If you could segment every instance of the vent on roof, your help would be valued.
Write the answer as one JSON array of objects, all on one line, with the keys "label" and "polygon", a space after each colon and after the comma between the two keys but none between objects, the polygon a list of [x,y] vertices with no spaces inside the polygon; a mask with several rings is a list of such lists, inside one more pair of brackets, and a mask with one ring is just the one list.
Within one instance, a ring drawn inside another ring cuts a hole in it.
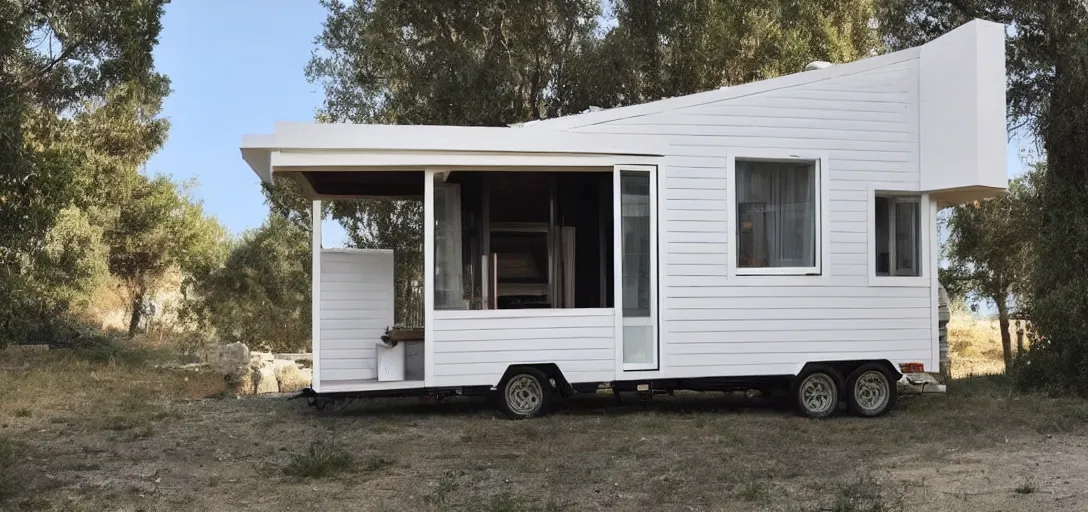
[{"label": "vent on roof", "polygon": [[828,68],[833,65],[829,62],[823,61],[813,61],[806,65],[804,68],[805,71],[809,71]]}]

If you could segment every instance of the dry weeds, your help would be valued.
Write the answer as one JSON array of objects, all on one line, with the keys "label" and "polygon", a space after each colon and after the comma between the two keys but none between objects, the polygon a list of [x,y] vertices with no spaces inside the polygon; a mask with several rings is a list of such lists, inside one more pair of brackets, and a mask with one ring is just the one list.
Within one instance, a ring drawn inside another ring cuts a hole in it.
[{"label": "dry weeds", "polygon": [[[527,511],[590,510],[1082,510],[1088,507],[1087,402],[1014,394],[1003,377],[986,377],[954,382],[948,396],[905,398],[890,417],[874,419],[839,417],[822,422],[798,418],[776,403],[745,400],[708,393],[656,398],[647,409],[631,403],[617,407],[610,396],[586,396],[556,404],[554,415],[534,421],[504,421],[485,401],[457,399],[438,404],[411,399],[364,401],[330,413],[317,414],[300,401],[262,398],[202,399],[222,386],[215,375],[151,369],[142,358],[88,359],[75,354],[46,353],[27,357],[28,368],[0,373],[0,386],[17,391],[0,396],[0,478],[0,491],[13,488],[5,505],[17,510],[276,510],[295,509]],[[313,440],[332,447],[322,460],[349,455],[352,463],[318,477],[302,478],[284,468],[307,458]],[[29,417],[16,413],[25,407],[34,411]]]},{"label": "dry weeds", "polygon": [[[975,318],[968,314],[953,314],[948,325],[949,353],[952,375],[955,379],[981,375],[991,375],[1005,373],[999,327],[997,320]],[[1014,350],[1016,343],[1015,326],[1012,333]]]}]

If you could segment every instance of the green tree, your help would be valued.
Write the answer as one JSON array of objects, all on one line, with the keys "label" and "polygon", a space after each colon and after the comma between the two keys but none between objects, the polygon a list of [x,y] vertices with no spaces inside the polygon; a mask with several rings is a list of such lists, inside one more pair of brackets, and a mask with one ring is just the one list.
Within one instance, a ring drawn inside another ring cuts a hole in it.
[{"label": "green tree", "polygon": [[75,207],[69,206],[58,213],[54,224],[45,236],[40,250],[33,253],[25,262],[26,274],[21,295],[10,297],[11,301],[23,301],[18,310],[22,313],[16,321],[21,323],[14,330],[24,335],[26,341],[36,343],[51,343],[65,324],[63,317],[71,308],[87,306],[91,293],[105,282],[108,275],[107,260],[108,250],[102,239],[102,228],[92,223],[85,212]]},{"label": "green tree", "polygon": [[876,13],[872,0],[835,1],[831,0],[771,0],[760,2],[744,0],[617,0],[614,5],[618,25],[605,37],[605,51],[619,66],[611,76],[621,91],[615,95],[616,103],[605,103],[600,106],[638,103],[698,92],[723,86],[735,85],[797,72],[811,61],[849,62],[875,53],[879,46],[878,34],[869,26]]},{"label": "green tree", "polygon": [[148,179],[141,176],[134,187],[124,195],[124,207],[104,235],[109,247],[109,270],[120,282],[130,309],[129,337],[134,335],[142,317],[144,301],[170,269],[207,268],[213,266],[225,238],[225,231],[216,221],[205,216],[200,205],[191,201],[173,182],[163,176]]},{"label": "green tree", "polygon": [[1038,252],[1042,256],[1035,270],[1031,314],[1032,325],[1039,337],[1030,351],[1038,354],[1035,367],[1043,368],[1034,384],[1088,396],[1088,279],[1084,276],[1088,263],[1088,173],[1088,3],[1054,2],[1069,9],[1065,11],[1048,10],[1056,37],[1049,38],[1055,54],[1053,82],[1047,113],[1043,117],[1042,133],[1048,166],[1040,185],[1041,213]]},{"label": "green tree", "polygon": [[[74,138],[90,112],[105,113],[97,108],[109,104],[111,91],[125,90],[141,98],[142,105],[156,105],[169,90],[168,80],[154,70],[151,52],[160,31],[163,0],[70,0],[40,1],[0,0],[0,109],[0,294],[7,299],[0,305],[0,344],[24,338],[36,320],[47,321],[42,311],[58,312],[66,301],[43,295],[42,282],[83,282],[78,267],[65,267],[65,262],[94,260],[94,244],[65,246],[65,257],[57,259],[55,235],[77,224],[71,212],[78,210],[91,227],[100,226],[104,211],[90,197],[110,188],[86,187],[86,176],[99,162],[87,159],[88,148]],[[110,147],[126,138],[119,130],[120,137],[99,147]],[[71,252],[80,247],[90,252],[79,258]],[[58,291],[58,296],[71,296],[67,291]],[[155,116],[157,109],[141,112]],[[72,279],[62,279],[70,269]]]},{"label": "green tree", "polygon": [[620,0],[610,2],[613,28],[602,34],[597,28],[602,9],[598,0],[525,0],[506,2],[414,2],[322,0],[329,14],[317,42],[321,48],[306,68],[307,78],[324,86],[326,97],[319,119],[337,122],[498,126],[580,112],[591,105],[612,108],[797,72],[810,60],[851,61],[875,52],[880,44],[870,24],[876,12],[872,0],[776,0],[765,2],[738,0]]},{"label": "green tree", "polygon": [[569,80],[570,61],[594,35],[599,7],[594,0],[538,0],[443,2],[355,1],[349,4],[341,0],[321,0],[329,15],[317,42],[324,51],[316,54],[305,70],[309,79],[324,85],[326,100],[320,118],[336,122],[497,126],[569,112],[560,94],[570,92],[557,86]]},{"label": "green tree", "polygon": [[13,253],[35,248],[51,225],[58,208],[76,194],[69,175],[74,169],[69,165],[56,165],[43,157],[56,150],[49,147],[49,137],[34,130],[55,125],[56,117],[68,114],[89,98],[106,98],[107,92],[125,84],[132,84],[149,96],[164,97],[170,86],[165,77],[154,72],[151,52],[160,31],[163,0],[83,0],[31,1],[1,0],[0,6],[0,90],[0,213],[0,244],[9,265]]},{"label": "green tree", "polygon": [[1004,359],[1006,370],[1012,366],[1012,338],[1010,328],[1010,308],[1022,304],[1031,286],[1030,277],[1034,264],[1035,241],[1033,235],[1038,220],[1035,182],[1035,170],[1011,181],[1008,193],[979,202],[954,207],[947,218],[948,236],[945,250],[949,265],[941,277],[949,288],[966,291],[977,299],[993,302],[997,311]]},{"label": "green tree", "polygon": [[194,279],[187,288],[188,311],[203,327],[213,330],[220,340],[229,342],[240,341],[265,350],[288,351],[303,350],[309,348],[311,317],[311,249],[309,232],[280,215],[272,213],[260,228],[246,233],[233,246],[224,264]]}]

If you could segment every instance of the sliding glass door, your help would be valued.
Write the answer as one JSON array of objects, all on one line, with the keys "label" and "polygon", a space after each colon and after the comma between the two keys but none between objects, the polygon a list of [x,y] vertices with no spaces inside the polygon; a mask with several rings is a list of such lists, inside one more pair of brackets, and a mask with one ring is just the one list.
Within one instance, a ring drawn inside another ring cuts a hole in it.
[{"label": "sliding glass door", "polygon": [[622,351],[622,370],[654,370],[658,368],[657,283],[657,246],[656,169],[651,166],[616,166],[614,173],[614,190],[617,227],[616,232],[616,274],[619,320],[617,328]]}]

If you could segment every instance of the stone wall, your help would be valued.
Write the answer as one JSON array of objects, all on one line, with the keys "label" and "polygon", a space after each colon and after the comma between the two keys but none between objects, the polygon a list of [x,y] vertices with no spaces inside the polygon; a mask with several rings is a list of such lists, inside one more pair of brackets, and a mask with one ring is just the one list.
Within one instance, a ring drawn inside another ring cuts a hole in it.
[{"label": "stone wall", "polygon": [[261,394],[298,392],[312,384],[312,355],[303,353],[285,354],[275,354],[268,352],[251,352],[244,343],[230,343],[208,351],[206,357],[208,366],[214,371],[221,373],[238,394]]}]

